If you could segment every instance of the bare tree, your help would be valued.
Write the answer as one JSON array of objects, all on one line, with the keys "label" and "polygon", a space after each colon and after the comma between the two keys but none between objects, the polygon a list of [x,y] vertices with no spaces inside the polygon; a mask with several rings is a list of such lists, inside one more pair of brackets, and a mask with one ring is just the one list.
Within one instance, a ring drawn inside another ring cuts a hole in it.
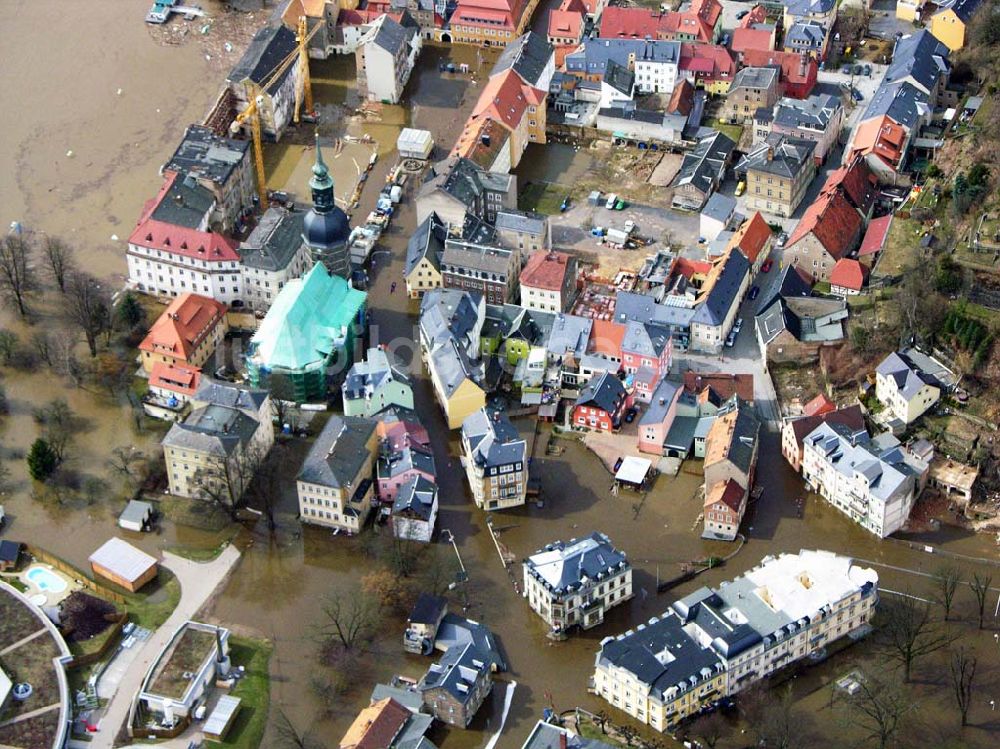
[{"label": "bare tree", "polygon": [[[294,388],[289,378],[279,374],[272,374],[268,382],[271,400],[271,405],[273,417],[277,422],[277,431],[282,431],[286,423],[290,423],[290,419],[295,412],[294,403]],[[290,424],[293,431],[296,424]]]},{"label": "bare tree", "polygon": [[978,628],[983,629],[986,606],[986,601],[992,582],[992,576],[986,574],[974,573],[973,578],[969,584],[977,602],[978,622]]},{"label": "bare tree", "polygon": [[240,520],[240,510],[247,506],[248,498],[247,490],[262,462],[262,458],[258,450],[251,448],[237,449],[227,458],[214,460],[208,467],[197,470],[192,479],[195,485],[196,493],[210,500],[227,513],[233,522]]},{"label": "bare tree", "polygon": [[0,290],[7,299],[8,303],[15,307],[22,318],[27,317],[28,311],[25,297],[35,286],[35,273],[31,263],[34,248],[29,240],[24,236],[11,233],[0,240]]},{"label": "bare tree", "polygon": [[112,471],[120,475],[128,486],[138,478],[138,465],[144,461],[144,453],[133,445],[124,445],[113,448],[111,455],[107,462]]},{"label": "bare tree", "polygon": [[974,682],[977,664],[977,658],[962,647],[952,652],[952,658],[950,664],[950,670],[952,689],[961,718],[961,724],[964,728],[967,724],[968,713],[971,706]]},{"label": "bare tree", "polygon": [[69,319],[83,331],[92,357],[96,357],[98,336],[110,328],[111,318],[111,303],[109,294],[94,277],[82,272],[73,272],[67,280],[64,308]]},{"label": "bare tree", "polygon": [[284,749],[318,749],[322,746],[312,735],[310,729],[300,732],[294,725],[283,709],[278,708],[274,726],[278,746]]},{"label": "bare tree", "polygon": [[761,682],[757,682],[742,693],[739,698],[740,708],[756,739],[756,744],[778,749],[793,749],[803,745],[804,737],[801,727],[802,716],[796,714],[792,708],[792,695],[790,685],[776,695]]},{"label": "bare tree", "polygon": [[865,741],[872,741],[881,749],[887,749],[896,739],[903,728],[905,716],[917,707],[897,678],[884,672],[879,675],[865,674],[857,681],[859,688],[855,694],[844,697],[843,704],[846,709],[846,717],[852,727],[865,733]]},{"label": "bare tree", "polygon": [[83,425],[64,399],[59,398],[51,401],[45,406],[34,410],[33,417],[36,422],[41,428],[42,436],[52,449],[60,463],[64,461],[68,448],[76,434],[81,430]]},{"label": "bare tree", "polygon": [[59,237],[47,236],[43,244],[43,253],[50,275],[61,293],[65,293],[67,275],[72,266],[72,248]]},{"label": "bare tree", "polygon": [[247,502],[260,508],[266,519],[269,531],[273,534],[277,528],[275,514],[281,494],[281,459],[276,446],[266,458],[259,463],[247,489]]},{"label": "bare tree", "polygon": [[934,574],[934,582],[935,586],[934,599],[944,608],[944,621],[948,621],[952,610],[955,595],[959,586],[962,582],[961,573],[955,566],[945,564],[938,568]]},{"label": "bare tree", "polygon": [[721,712],[716,709],[709,713],[697,718],[691,726],[691,734],[697,737],[702,744],[709,749],[714,749],[729,730],[729,726]]},{"label": "bare tree", "polygon": [[879,639],[888,658],[902,666],[904,683],[910,682],[912,667],[917,659],[930,654],[947,646],[954,641],[955,635],[942,629],[932,617],[930,604],[908,595],[904,595],[881,607],[881,623],[879,629]]},{"label": "bare tree", "polygon": [[333,594],[326,599],[322,607],[324,621],[320,630],[328,643],[343,651],[352,651],[360,649],[374,638],[380,620],[378,603],[364,594],[357,588],[345,594]]}]

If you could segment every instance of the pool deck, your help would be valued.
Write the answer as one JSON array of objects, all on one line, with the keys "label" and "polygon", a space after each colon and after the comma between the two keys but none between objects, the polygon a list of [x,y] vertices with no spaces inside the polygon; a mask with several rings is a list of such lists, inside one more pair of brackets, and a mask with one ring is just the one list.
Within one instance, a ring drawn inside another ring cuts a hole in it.
[{"label": "pool deck", "polygon": [[[41,607],[46,606],[54,606],[69,596],[72,592],[80,587],[68,576],[48,564],[40,563],[34,563],[19,575],[20,580],[26,585],[28,589],[25,594],[32,602]],[[40,570],[56,578],[63,584],[61,588],[57,590],[35,582],[30,576],[34,570]]]}]

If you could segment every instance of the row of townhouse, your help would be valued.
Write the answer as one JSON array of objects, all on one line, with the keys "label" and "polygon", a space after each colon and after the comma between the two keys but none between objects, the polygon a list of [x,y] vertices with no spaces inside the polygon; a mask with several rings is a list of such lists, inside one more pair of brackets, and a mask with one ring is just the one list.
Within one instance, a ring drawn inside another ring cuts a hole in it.
[{"label": "row of townhouse", "polygon": [[825,551],[803,551],[766,557],[747,573],[714,589],[704,587],[674,603],[662,614],[616,637],[605,637],[597,654],[590,689],[615,708],[660,732],[672,732],[682,721],[717,706],[725,697],[735,695],[780,669],[848,636],[856,637],[868,628],[878,601],[878,576],[874,570],[859,566],[849,558]]}]

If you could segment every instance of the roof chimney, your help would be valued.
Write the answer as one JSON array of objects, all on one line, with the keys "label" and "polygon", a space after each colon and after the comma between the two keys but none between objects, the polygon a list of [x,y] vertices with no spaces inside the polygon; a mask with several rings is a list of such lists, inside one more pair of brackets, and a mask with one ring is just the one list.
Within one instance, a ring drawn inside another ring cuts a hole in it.
[{"label": "roof chimney", "polygon": [[774,154],[774,150],[772,146],[768,146],[767,153],[767,161],[769,162],[773,161]]}]

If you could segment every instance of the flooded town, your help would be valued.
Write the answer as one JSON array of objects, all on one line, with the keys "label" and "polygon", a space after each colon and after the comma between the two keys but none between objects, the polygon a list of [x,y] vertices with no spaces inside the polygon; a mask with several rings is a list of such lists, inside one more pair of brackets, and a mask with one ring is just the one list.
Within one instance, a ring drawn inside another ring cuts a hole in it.
[{"label": "flooded town", "polygon": [[994,114],[1000,77],[1000,0],[797,0],[761,3],[739,0],[103,0],[87,4],[17,0],[1,5],[0,145],[0,747],[102,749],[128,746],[345,749],[656,749],[671,747],[995,747],[1000,739],[1000,316],[1000,129]]}]

